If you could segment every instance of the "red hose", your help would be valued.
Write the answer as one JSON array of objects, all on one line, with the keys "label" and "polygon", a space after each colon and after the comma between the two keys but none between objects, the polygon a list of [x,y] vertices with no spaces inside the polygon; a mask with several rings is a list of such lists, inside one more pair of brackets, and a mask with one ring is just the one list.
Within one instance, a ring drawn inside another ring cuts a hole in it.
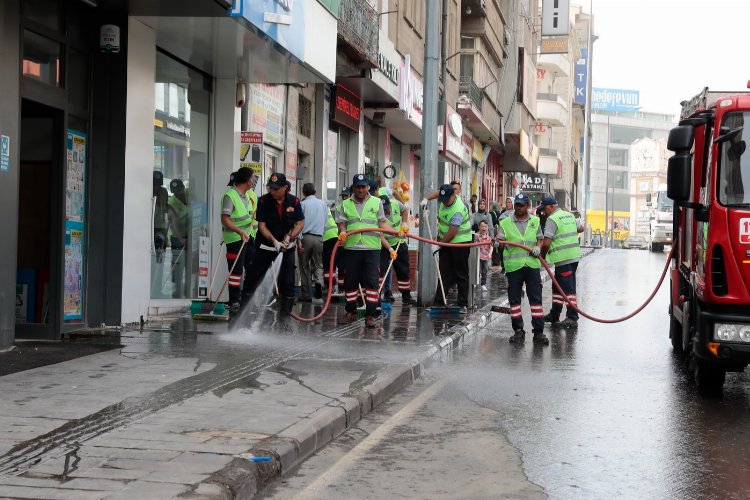
[{"label": "red hose", "polygon": [[[568,306],[571,307],[581,315],[593,321],[601,323],[617,323],[632,318],[647,306],[655,296],[663,281],[669,268],[670,260],[674,251],[674,245],[669,254],[664,270],[655,289],[643,304],[631,313],[620,318],[610,319],[598,318],[584,312],[568,300],[567,295],[556,280],[552,271],[548,264],[539,256],[540,262],[549,275],[555,288],[560,292]],[[302,322],[313,322],[321,319],[329,307],[332,294],[335,256],[341,241],[337,241],[333,248],[329,265],[329,276],[326,300],[320,313],[314,317],[306,318],[291,312],[291,317]],[[449,243],[441,242],[415,235],[409,234],[408,237],[427,243],[448,247],[472,247],[489,245],[489,242]],[[377,232],[390,234],[398,236],[399,232],[394,230],[378,228],[376,229],[365,228],[346,232],[348,236],[364,232]],[[513,246],[530,251],[528,247],[513,242],[503,241],[503,245]]]}]

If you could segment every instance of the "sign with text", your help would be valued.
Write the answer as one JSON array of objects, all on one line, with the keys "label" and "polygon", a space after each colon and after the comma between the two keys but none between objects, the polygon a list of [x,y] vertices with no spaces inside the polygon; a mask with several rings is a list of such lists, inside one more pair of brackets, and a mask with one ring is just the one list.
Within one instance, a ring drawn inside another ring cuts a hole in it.
[{"label": "sign with text", "polygon": [[547,178],[539,175],[531,175],[524,173],[516,173],[515,176],[521,192],[547,192]]},{"label": "sign with text", "polygon": [[594,87],[592,90],[592,100],[591,105],[592,109],[610,111],[619,111],[628,112],[637,111],[639,107],[639,90],[599,88]]},{"label": "sign with text", "polygon": [[567,36],[562,37],[541,38],[540,53],[543,54],[567,54],[569,50],[569,40]]},{"label": "sign with text", "polygon": [[333,101],[332,110],[332,120],[356,132],[360,131],[359,130],[361,107],[361,97],[339,84],[337,84]]},{"label": "sign with text", "polygon": [[570,13],[569,0],[543,0],[542,7],[542,36],[551,35],[566,35],[569,33],[570,17]]},{"label": "sign with text", "polygon": [[586,105],[586,99],[587,78],[588,48],[581,48],[580,51],[581,57],[576,61],[575,68],[574,79],[575,89],[574,102],[579,104]]},{"label": "sign with text", "polygon": [[235,158],[237,168],[250,168],[255,174],[260,175],[262,171],[263,149],[263,132],[258,132],[242,131],[238,133],[238,149]]}]

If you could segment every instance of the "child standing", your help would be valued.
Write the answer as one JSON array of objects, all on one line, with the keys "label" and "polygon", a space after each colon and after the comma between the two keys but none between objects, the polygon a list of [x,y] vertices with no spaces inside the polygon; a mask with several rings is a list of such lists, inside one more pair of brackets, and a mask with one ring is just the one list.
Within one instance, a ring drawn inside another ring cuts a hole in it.
[{"label": "child standing", "polygon": [[487,286],[486,286],[488,270],[491,262],[493,250],[492,244],[492,239],[488,232],[489,226],[486,221],[483,220],[479,222],[478,228],[479,232],[475,234],[475,241],[480,242],[486,242],[490,244],[479,246],[480,267],[481,285],[482,291],[487,291]]}]

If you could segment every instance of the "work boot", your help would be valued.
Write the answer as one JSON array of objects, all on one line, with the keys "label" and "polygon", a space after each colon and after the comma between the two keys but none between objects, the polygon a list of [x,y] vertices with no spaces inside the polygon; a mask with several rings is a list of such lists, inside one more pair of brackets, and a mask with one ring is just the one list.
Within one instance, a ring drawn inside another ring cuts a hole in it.
[{"label": "work boot", "polygon": [[395,298],[393,295],[392,291],[389,290],[384,293],[384,297],[383,300],[391,303],[395,302]]},{"label": "work boot", "polygon": [[315,284],[314,291],[314,298],[317,299],[322,299],[322,286],[319,284]]},{"label": "work boot", "polygon": [[533,341],[535,344],[548,345],[549,345],[549,340],[545,335],[543,332],[534,332],[533,337]]},{"label": "work boot", "polygon": [[558,327],[561,327],[567,329],[577,329],[578,325],[577,320],[571,319],[572,318],[567,318],[557,324]]},{"label": "work boot", "polygon": [[415,304],[416,302],[411,295],[410,292],[406,291],[408,292],[402,292],[401,296],[402,300],[402,304],[405,306],[410,306]]},{"label": "work boot", "polygon": [[514,330],[514,335],[509,338],[509,342],[512,343],[519,345],[517,344],[523,344],[525,341],[525,331],[521,329],[517,329],[519,330]]},{"label": "work boot", "polygon": [[291,313],[294,305],[295,299],[294,297],[279,297],[279,314],[282,316],[289,316]]},{"label": "work boot", "polygon": [[377,322],[375,317],[373,316],[366,316],[365,319],[365,324],[367,328],[373,328],[377,326]]},{"label": "work boot", "polygon": [[548,313],[548,314],[544,316],[544,321],[553,325],[559,323],[559,316],[554,316],[552,313]]},{"label": "work boot", "polygon": [[357,314],[354,312],[346,312],[345,316],[345,320],[350,323],[356,321],[357,319]]},{"label": "work boot", "polygon": [[229,316],[230,318],[235,316],[239,314],[241,310],[241,307],[239,302],[235,302],[230,304],[228,309],[229,311]]}]

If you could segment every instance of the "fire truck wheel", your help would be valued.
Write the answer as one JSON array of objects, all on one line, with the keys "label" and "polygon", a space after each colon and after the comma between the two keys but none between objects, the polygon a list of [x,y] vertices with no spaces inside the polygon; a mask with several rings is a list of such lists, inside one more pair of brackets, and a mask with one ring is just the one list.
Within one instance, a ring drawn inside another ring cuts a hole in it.
[{"label": "fire truck wheel", "polygon": [[683,331],[681,323],[678,322],[671,313],[671,306],[670,308],[670,326],[669,335],[671,342],[673,350],[676,354],[683,354],[683,346],[682,339]]},{"label": "fire truck wheel", "polygon": [[706,396],[714,396],[721,395],[726,373],[724,370],[693,356],[692,363],[694,377],[699,393]]}]

